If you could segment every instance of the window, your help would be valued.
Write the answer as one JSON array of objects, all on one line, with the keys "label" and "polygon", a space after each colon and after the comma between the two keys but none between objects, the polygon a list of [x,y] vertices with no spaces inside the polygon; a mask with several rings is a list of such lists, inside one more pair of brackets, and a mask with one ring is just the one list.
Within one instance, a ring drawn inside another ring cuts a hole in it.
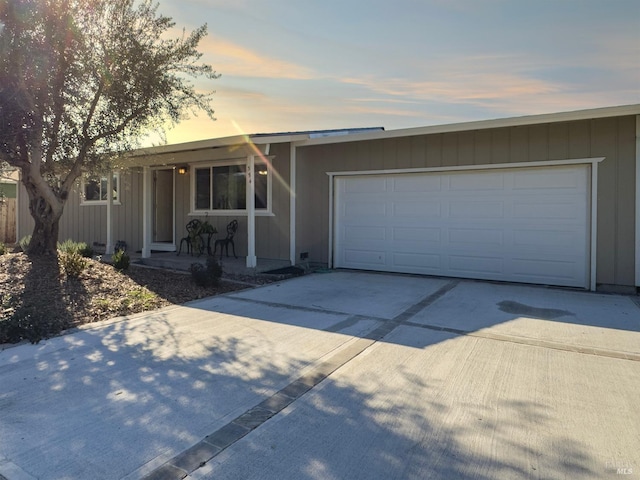
[{"label": "window", "polygon": [[[107,204],[108,195],[108,178],[104,176],[102,177],[95,177],[84,179],[82,183],[83,201],[84,204]],[[114,173],[112,183],[112,196],[114,203],[119,203],[120,183],[119,173]]]},{"label": "window", "polygon": [[[200,212],[214,212],[219,214],[225,211],[233,211],[246,210],[246,164],[233,164],[231,165],[219,165],[194,168],[194,210]],[[270,174],[266,163],[255,162],[255,205],[256,211],[268,212],[270,208],[269,202],[270,182]]]}]

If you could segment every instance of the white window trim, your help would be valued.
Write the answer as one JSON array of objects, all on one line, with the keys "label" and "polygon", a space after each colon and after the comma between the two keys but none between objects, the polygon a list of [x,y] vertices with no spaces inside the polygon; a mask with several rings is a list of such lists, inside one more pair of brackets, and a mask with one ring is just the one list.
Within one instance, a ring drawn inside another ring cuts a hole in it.
[{"label": "white window trim", "polygon": [[[187,216],[247,216],[249,212],[245,209],[232,209],[228,210],[216,209],[195,209],[196,192],[195,185],[195,169],[241,165],[247,167],[247,163],[246,158],[241,160],[231,160],[220,162],[206,162],[189,164],[190,186],[190,210]],[[265,157],[267,161],[256,159],[256,165],[265,165],[268,171],[267,180],[267,209],[255,209],[255,215],[265,217],[274,216],[272,202],[272,189],[273,171],[271,163],[272,157]]]},{"label": "white window trim", "polygon": [[[80,191],[81,202],[80,203],[81,206],[92,206],[107,205],[108,200],[85,200],[85,183],[87,179],[83,176],[81,180]],[[121,198],[121,179],[120,172],[113,172],[113,176],[116,177],[117,185],[118,188],[117,193],[117,198],[113,200],[113,205],[122,205],[120,198]],[[100,176],[100,179],[105,178],[106,180],[106,176]]]}]

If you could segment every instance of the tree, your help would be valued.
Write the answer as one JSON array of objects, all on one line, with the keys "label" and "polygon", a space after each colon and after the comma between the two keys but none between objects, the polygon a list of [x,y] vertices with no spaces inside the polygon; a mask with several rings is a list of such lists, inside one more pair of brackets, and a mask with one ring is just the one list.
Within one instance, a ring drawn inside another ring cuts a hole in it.
[{"label": "tree", "polygon": [[71,189],[81,175],[105,168],[111,158],[135,147],[150,131],[162,129],[165,124],[175,124],[191,112],[202,110],[212,119],[211,92],[203,93],[196,89],[193,78],[214,79],[218,77],[210,65],[202,63],[197,47],[206,33],[206,25],[176,38],[169,38],[175,22],[157,13],[157,6],[146,0],[0,0],[0,160],[20,169],[29,200],[29,210],[36,224],[28,250],[30,254],[55,254],[58,235],[58,224]]}]

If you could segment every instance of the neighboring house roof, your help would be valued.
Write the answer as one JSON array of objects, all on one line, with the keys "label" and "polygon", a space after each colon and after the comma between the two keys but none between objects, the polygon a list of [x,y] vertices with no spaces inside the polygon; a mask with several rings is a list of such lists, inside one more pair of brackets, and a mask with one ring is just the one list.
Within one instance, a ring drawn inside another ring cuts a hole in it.
[{"label": "neighboring house roof", "polygon": [[0,183],[5,183],[14,184],[18,182],[19,178],[19,173],[17,169],[12,169],[10,170],[0,170]]}]

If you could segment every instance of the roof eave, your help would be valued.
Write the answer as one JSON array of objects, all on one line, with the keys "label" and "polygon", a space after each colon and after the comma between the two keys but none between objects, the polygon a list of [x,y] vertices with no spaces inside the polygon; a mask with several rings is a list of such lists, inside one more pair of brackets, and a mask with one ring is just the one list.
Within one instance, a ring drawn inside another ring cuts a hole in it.
[{"label": "roof eave", "polygon": [[626,105],[565,112],[533,115],[476,121],[392,130],[335,137],[312,138],[299,142],[298,146],[304,146],[372,140],[387,139],[402,137],[487,129],[572,121],[631,115],[640,115],[640,104]]}]

